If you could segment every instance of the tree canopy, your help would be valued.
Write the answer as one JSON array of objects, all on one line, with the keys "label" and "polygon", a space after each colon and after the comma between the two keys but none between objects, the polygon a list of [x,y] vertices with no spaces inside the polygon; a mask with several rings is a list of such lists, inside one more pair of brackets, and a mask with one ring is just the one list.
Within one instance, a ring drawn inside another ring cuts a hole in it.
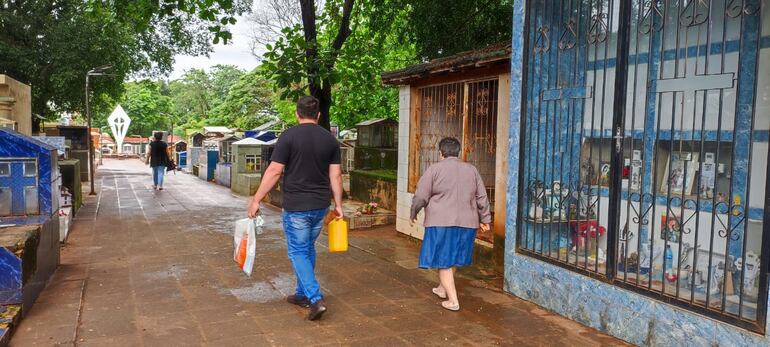
[{"label": "tree canopy", "polygon": [[[96,66],[111,65],[110,75],[93,79],[92,88],[96,93],[105,93],[115,100],[124,90],[123,81],[130,76],[152,76],[165,74],[173,70],[174,56],[178,54],[203,55],[211,51],[212,43],[231,38],[226,26],[235,22],[235,16],[250,8],[251,0],[236,1],[230,0],[119,0],[106,2],[97,0],[37,0],[33,1],[5,1],[0,4],[0,71],[33,86],[33,114],[51,119],[56,111],[83,112],[85,74]],[[95,98],[96,102],[104,98]]]},{"label": "tree canopy", "polygon": [[[416,62],[413,44],[404,39],[402,27],[406,25],[408,8],[393,8],[394,2],[387,0],[366,0],[350,1],[336,0],[326,2],[317,16],[303,17],[303,24],[285,28],[274,45],[266,45],[268,51],[264,56],[263,67],[265,74],[275,86],[283,100],[294,100],[301,94],[311,94],[320,99],[322,117],[343,127],[349,127],[364,119],[397,117],[398,102],[395,90],[382,87],[379,76],[383,70],[399,68]],[[313,1],[302,1],[308,6]]]},{"label": "tree canopy", "polygon": [[410,7],[408,24],[405,28],[413,39],[416,47],[418,56],[424,60],[453,55],[460,52],[482,48],[490,44],[511,41],[511,25],[513,5],[513,0],[481,0],[477,1],[455,0],[396,0],[400,3],[395,6]]}]

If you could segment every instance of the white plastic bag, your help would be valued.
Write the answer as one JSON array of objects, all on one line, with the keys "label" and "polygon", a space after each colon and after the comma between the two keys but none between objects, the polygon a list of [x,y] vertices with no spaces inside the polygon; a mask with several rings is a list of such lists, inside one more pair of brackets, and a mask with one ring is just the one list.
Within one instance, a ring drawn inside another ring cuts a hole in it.
[{"label": "white plastic bag", "polygon": [[251,275],[253,268],[256,251],[256,235],[262,233],[262,226],[264,225],[264,221],[261,216],[258,216],[254,219],[243,219],[236,221],[235,225],[234,240],[234,260],[243,271],[249,276]]}]

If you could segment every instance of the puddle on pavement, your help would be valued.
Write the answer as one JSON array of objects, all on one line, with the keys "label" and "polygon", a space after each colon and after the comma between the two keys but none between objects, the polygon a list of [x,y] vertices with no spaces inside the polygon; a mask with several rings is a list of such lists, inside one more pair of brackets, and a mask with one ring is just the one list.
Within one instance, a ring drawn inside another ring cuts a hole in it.
[{"label": "puddle on pavement", "polygon": [[232,289],[223,289],[219,291],[225,294],[229,293],[236,297],[239,301],[257,303],[266,303],[278,300],[283,300],[285,296],[294,291],[294,280],[293,276],[287,273],[279,273],[277,277],[271,278],[267,281],[262,281],[256,282],[251,286]]},{"label": "puddle on pavement", "polygon": [[180,266],[171,266],[168,270],[146,273],[143,274],[144,276],[149,278],[158,280],[165,279],[176,279],[178,280],[189,271],[185,268]]},{"label": "puddle on pavement", "polygon": [[511,303],[512,297],[506,294],[498,292],[485,288],[481,288],[470,286],[464,288],[464,292],[480,299],[487,303],[494,305],[503,305]]}]

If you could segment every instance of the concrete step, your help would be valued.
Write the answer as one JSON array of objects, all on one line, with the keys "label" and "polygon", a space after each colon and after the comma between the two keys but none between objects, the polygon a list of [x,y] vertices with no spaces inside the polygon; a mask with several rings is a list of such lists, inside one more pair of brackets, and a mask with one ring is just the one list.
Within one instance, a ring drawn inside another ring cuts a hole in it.
[{"label": "concrete step", "polygon": [[9,344],[10,340],[13,335],[14,331],[19,325],[21,318],[21,305],[0,305],[0,346],[5,346]]},{"label": "concrete step", "polygon": [[59,233],[59,217],[56,215],[49,219],[41,221],[43,224],[31,224],[0,228],[0,305],[21,305],[24,312],[28,312],[58,265],[60,252]]}]

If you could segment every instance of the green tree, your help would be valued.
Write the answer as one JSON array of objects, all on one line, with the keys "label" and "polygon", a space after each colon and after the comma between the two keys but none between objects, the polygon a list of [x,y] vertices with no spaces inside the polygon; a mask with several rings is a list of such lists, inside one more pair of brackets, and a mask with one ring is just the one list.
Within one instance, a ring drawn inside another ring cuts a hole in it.
[{"label": "green tree", "polygon": [[[170,130],[172,120],[171,116],[172,108],[172,102],[171,98],[162,94],[160,84],[150,80],[144,80],[136,82],[130,82],[125,84],[125,92],[117,102],[109,99],[104,101],[111,104],[109,107],[110,113],[118,104],[121,105],[131,119],[131,124],[129,128],[129,134],[147,137],[151,135],[153,130],[161,130],[166,131]],[[95,117],[94,125],[101,128],[107,128],[106,116]]]},{"label": "green tree", "polygon": [[219,64],[212,67],[209,73],[210,87],[210,95],[212,102],[212,110],[222,103],[228,95],[230,88],[234,86],[242,77],[246,72],[234,65],[223,65]]},{"label": "green tree", "polygon": [[513,0],[482,0],[478,1],[456,0],[397,0],[394,6],[398,8],[411,7],[408,24],[405,28],[413,39],[417,49],[417,54],[423,59],[431,59],[455,54],[461,52],[485,47],[490,44],[511,41],[511,23],[513,4]]},{"label": "green tree", "polygon": [[[293,100],[299,95],[309,93],[321,100],[322,123],[326,117],[342,127],[349,127],[364,119],[397,117],[398,98],[396,90],[383,87],[380,82],[380,72],[403,67],[415,63],[415,48],[408,38],[405,27],[408,23],[409,7],[397,7],[400,1],[382,0],[360,0],[355,2],[338,0],[327,2],[318,20],[317,42],[331,42],[330,46],[320,46],[307,39],[307,18],[303,19],[303,26],[284,28],[282,37],[273,45],[268,45],[263,65],[266,74],[281,92],[280,97],[284,100]],[[282,119],[291,117],[281,111]],[[344,45],[334,46],[343,41]]]},{"label": "green tree", "polygon": [[113,99],[118,98],[123,90],[123,80],[129,75],[155,75],[168,73],[172,70],[175,54],[201,55],[211,51],[211,42],[230,39],[225,25],[234,23],[234,16],[248,9],[252,1],[214,0],[118,0],[112,1],[90,0],[37,0],[33,1],[5,1],[0,3],[0,71],[33,86],[33,113],[45,117],[53,117],[56,111],[81,112],[84,108],[84,85],[86,72],[97,66],[110,64],[112,77],[94,79],[92,86],[95,95],[106,93]]},{"label": "green tree", "polygon": [[332,88],[340,80],[335,68],[341,49],[352,32],[350,26],[350,21],[356,0],[330,0],[326,2],[320,16],[316,12],[315,0],[299,0],[303,24],[283,29],[284,36],[278,39],[274,46],[268,44],[263,65],[266,75],[278,88],[283,89],[282,99],[296,99],[300,94],[308,93],[318,99],[320,104],[320,126],[330,129],[330,110],[332,102]]},{"label": "green tree", "polygon": [[212,124],[219,124],[246,130],[253,128],[270,120],[276,118],[277,112],[273,105],[273,93],[268,81],[262,75],[258,69],[254,70],[241,76],[238,81],[231,85],[226,96],[218,106],[212,110],[210,120]]},{"label": "green tree", "polygon": [[179,122],[184,123],[190,121],[197,121],[207,119],[212,106],[211,79],[207,72],[201,69],[192,69],[185,72],[180,79],[169,82],[169,94],[173,101],[173,111]]},{"label": "green tree", "polygon": [[376,118],[398,118],[398,89],[386,87],[381,84],[380,76],[383,71],[395,70],[418,62],[416,58],[415,47],[408,38],[404,29],[407,24],[409,12],[408,8],[396,8],[387,0],[361,1],[360,9],[352,19],[353,32],[340,53],[337,69],[340,79],[333,91],[334,101],[332,108],[332,121],[344,129],[352,126],[364,120]]}]

